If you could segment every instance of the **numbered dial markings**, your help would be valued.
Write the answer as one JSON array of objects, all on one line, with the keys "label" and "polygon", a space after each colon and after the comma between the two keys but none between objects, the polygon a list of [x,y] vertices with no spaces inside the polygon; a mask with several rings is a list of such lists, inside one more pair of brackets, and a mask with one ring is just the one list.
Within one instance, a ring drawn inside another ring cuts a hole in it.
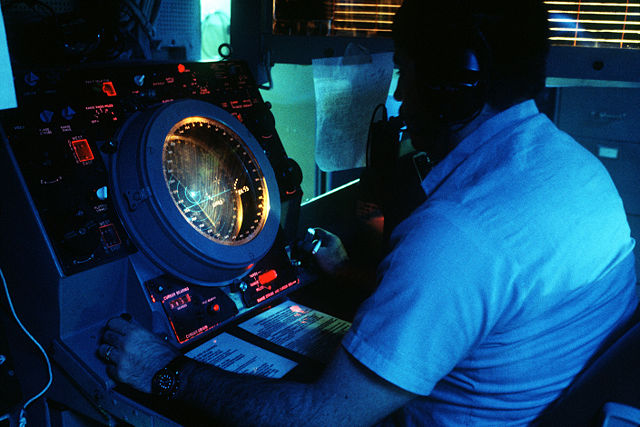
[{"label": "numbered dial markings", "polygon": [[173,200],[184,218],[200,233],[209,239],[225,245],[240,245],[253,239],[262,229],[269,211],[268,193],[265,180],[261,170],[249,148],[233,130],[218,121],[204,117],[188,117],[176,123],[165,139],[162,159],[165,180]]}]

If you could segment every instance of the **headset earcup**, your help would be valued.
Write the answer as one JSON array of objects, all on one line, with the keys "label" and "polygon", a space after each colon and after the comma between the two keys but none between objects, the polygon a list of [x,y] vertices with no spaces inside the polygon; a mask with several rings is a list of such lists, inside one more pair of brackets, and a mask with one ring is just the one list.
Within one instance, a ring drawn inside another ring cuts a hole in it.
[{"label": "headset earcup", "polygon": [[444,126],[450,126],[465,123],[472,120],[482,109],[486,101],[486,94],[485,85],[479,82],[477,86],[471,87],[460,85],[434,88],[429,86],[423,87],[422,94],[426,109],[433,121]]},{"label": "headset earcup", "polygon": [[448,52],[437,62],[425,64],[425,69],[431,69],[425,76],[422,92],[427,108],[431,113],[432,119],[443,126],[450,126],[469,122],[479,114],[488,99],[488,90],[489,80],[487,71],[490,59],[490,52],[482,33],[476,29],[468,39],[469,45]]}]

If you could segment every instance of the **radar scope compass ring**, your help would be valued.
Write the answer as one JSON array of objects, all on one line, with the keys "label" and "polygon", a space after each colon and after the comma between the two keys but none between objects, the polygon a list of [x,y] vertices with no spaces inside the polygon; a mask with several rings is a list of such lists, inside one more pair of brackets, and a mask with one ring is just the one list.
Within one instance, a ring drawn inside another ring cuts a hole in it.
[{"label": "radar scope compass ring", "polygon": [[235,132],[221,123],[205,117],[189,117],[176,124],[165,140],[163,151],[163,168],[166,182],[173,199],[187,222],[203,235],[222,244],[237,245],[252,239],[261,231],[268,213],[269,199],[263,174],[254,157],[247,149]]}]

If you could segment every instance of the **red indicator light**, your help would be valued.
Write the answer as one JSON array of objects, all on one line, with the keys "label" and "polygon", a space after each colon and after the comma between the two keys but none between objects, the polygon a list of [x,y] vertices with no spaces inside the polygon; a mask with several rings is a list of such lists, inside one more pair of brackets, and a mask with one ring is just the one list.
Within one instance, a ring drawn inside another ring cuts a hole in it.
[{"label": "red indicator light", "polygon": [[74,150],[77,160],[82,163],[90,161],[94,159],[94,156],[87,140],[83,139],[81,140],[70,141]]},{"label": "red indicator light", "polygon": [[186,67],[182,64],[180,64],[176,67],[178,68],[178,72],[181,73],[182,73],[186,71]]},{"label": "red indicator light", "polygon": [[277,272],[273,269],[259,275],[258,278],[258,282],[262,285],[268,284],[277,278]]},{"label": "red indicator light", "polygon": [[214,304],[216,305],[212,305],[214,306],[212,307],[213,311],[217,312],[220,311],[220,306],[218,304]]},{"label": "red indicator light", "polygon": [[103,82],[102,89],[102,91],[110,97],[118,95],[112,82],[108,81],[109,82]]}]

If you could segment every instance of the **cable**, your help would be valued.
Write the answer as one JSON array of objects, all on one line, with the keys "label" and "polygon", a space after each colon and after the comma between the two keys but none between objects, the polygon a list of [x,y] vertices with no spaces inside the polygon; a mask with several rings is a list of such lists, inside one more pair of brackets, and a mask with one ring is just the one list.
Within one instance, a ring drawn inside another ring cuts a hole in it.
[{"label": "cable", "polygon": [[158,17],[161,5],[162,0],[153,0],[153,4],[149,16],[149,22],[153,25],[154,25],[156,20]]},{"label": "cable", "polygon": [[123,4],[128,8],[131,13],[133,18],[137,20],[143,31],[151,42],[155,36],[155,29],[151,23],[148,18],[132,0],[124,0]]},{"label": "cable", "polygon": [[365,158],[365,163],[366,167],[370,167],[371,163],[371,154],[372,146],[371,148],[372,132],[371,134],[372,129],[372,125],[373,125],[379,110],[382,110],[382,116],[383,114],[382,120],[385,121],[387,120],[387,110],[385,104],[378,104],[374,109],[370,122],[369,129],[366,145]]},{"label": "cable", "polygon": [[264,66],[266,78],[267,78],[268,85],[260,85],[258,89],[268,90],[272,90],[274,87],[271,70],[272,66],[271,61],[271,56],[272,54],[271,49],[267,49],[262,58],[262,64],[257,64]]},{"label": "cable", "polygon": [[[43,395],[48,390],[52,383],[53,377],[51,363],[47,354],[41,345],[28,331],[24,326],[18,317],[14,308],[9,292],[7,283],[1,267],[0,269],[0,276],[11,312],[14,318],[24,333],[25,333],[41,352],[47,365],[49,378],[48,382],[42,391],[41,391],[28,400],[22,407],[20,413],[19,426],[22,427],[26,426],[27,422],[25,413],[28,406]],[[5,419],[3,415],[0,420]]]}]

